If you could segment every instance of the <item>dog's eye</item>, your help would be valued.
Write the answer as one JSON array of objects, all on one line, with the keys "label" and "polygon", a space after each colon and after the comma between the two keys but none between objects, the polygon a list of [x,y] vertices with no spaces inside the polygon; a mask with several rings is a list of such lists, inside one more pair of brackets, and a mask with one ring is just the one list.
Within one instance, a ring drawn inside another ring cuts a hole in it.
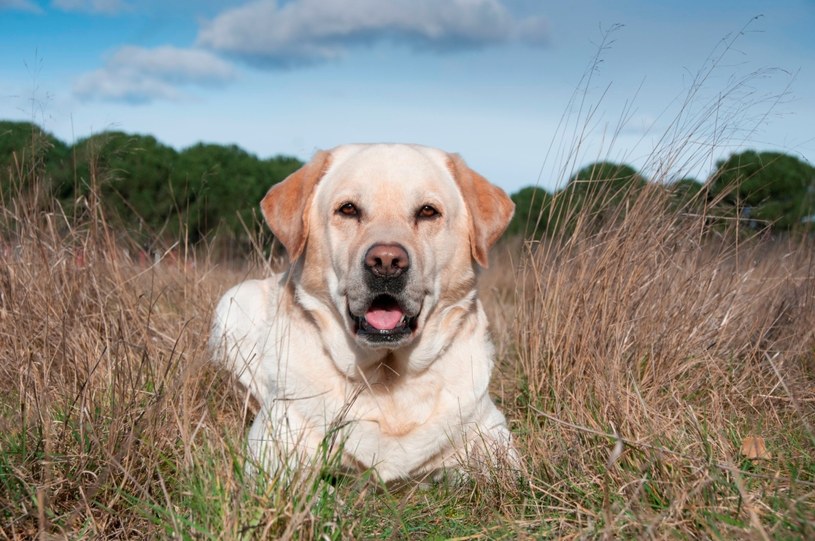
[{"label": "dog's eye", "polygon": [[352,203],[346,202],[339,207],[337,211],[341,215],[349,217],[355,217],[359,215],[359,211],[357,207]]},{"label": "dog's eye", "polygon": [[423,205],[419,210],[415,216],[419,219],[431,219],[436,217],[440,215],[440,213],[433,206],[429,205]]}]

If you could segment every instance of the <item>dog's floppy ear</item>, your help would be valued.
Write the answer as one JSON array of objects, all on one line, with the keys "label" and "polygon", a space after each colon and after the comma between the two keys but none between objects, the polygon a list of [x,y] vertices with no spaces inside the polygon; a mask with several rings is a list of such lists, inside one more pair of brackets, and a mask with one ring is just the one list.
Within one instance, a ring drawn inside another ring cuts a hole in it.
[{"label": "dog's floppy ear", "polygon": [[313,195],[314,189],[328,168],[330,160],[330,153],[321,150],[313,157],[311,161],[290,175],[281,182],[271,187],[263,199],[260,206],[264,217],[275,236],[284,246],[292,263],[297,260],[304,250],[308,233],[308,211]]},{"label": "dog's floppy ear", "polygon": [[470,219],[470,238],[472,257],[485,269],[488,265],[488,251],[498,239],[508,226],[514,212],[514,204],[504,191],[492,184],[482,176],[468,167],[458,155],[453,154],[449,156],[448,165],[458,185],[469,211]]}]

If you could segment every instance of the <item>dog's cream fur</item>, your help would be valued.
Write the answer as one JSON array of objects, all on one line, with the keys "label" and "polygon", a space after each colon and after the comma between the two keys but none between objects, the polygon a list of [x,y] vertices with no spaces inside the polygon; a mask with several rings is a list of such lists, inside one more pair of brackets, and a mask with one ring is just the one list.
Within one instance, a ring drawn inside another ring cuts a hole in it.
[{"label": "dog's cream fur", "polygon": [[[446,468],[496,463],[502,456],[517,461],[505,420],[487,393],[494,353],[483,308],[476,296],[477,265],[487,265],[487,252],[508,225],[514,206],[505,193],[468,168],[459,157],[426,146],[383,145],[346,145],[316,155],[311,162],[271,189],[261,204],[265,219],[290,256],[290,270],[263,280],[249,280],[230,289],[217,305],[212,338],[217,360],[226,363],[262,405],[249,434],[249,450],[260,465],[272,474],[280,467],[296,467],[330,452],[341,452],[342,465],[354,469],[373,468],[383,481],[433,474]],[[382,343],[357,333],[357,320],[371,304],[370,278],[364,255],[377,244],[400,245],[411,261],[395,297],[412,326],[410,334]],[[351,202],[357,214],[348,216],[339,209]],[[439,214],[427,217],[419,213],[428,205]]]}]

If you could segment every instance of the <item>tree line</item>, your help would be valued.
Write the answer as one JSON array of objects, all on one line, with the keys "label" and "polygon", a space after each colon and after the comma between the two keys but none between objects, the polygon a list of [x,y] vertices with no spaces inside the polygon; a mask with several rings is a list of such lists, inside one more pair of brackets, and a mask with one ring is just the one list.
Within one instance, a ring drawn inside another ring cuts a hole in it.
[{"label": "tree line", "polygon": [[815,225],[815,167],[791,155],[775,152],[749,150],[731,154],[727,159],[718,161],[709,176],[704,182],[691,178],[655,181],[646,179],[630,165],[607,162],[592,163],[573,174],[563,188],[552,193],[538,187],[526,187],[511,195],[516,205],[516,212],[508,233],[530,236],[542,236],[573,228],[578,219],[591,219],[597,224],[622,215],[646,187],[659,192],[670,206],[689,212],[704,212],[714,219],[738,222],[741,227],[751,230],[766,230],[780,232],[795,230],[811,231]]},{"label": "tree line", "polygon": [[78,215],[99,202],[109,218],[147,246],[155,240],[184,238],[193,244],[217,234],[222,243],[248,243],[248,232],[258,229],[257,207],[260,200],[271,185],[283,179],[303,164],[297,159],[286,155],[261,159],[234,145],[197,144],[178,151],[148,135],[137,135],[114,131],[103,132],[68,145],[31,123],[2,121],[0,125],[0,196],[7,205],[14,197],[29,196],[34,191],[43,192],[59,201],[66,212]]},{"label": "tree line", "polygon": [[[257,204],[271,185],[280,181],[303,164],[296,158],[282,155],[263,160],[235,145],[197,144],[179,151],[149,136],[107,131],[68,145],[30,122],[0,121],[0,204],[37,192],[47,195],[42,200],[57,198],[67,213],[80,213],[97,201],[117,223],[146,244],[159,239],[176,239],[182,236],[192,243],[215,237],[226,243],[247,244],[251,231],[260,231]],[[677,205],[699,204],[712,205],[742,220],[747,226],[785,231],[799,227],[811,227],[815,216],[815,167],[793,156],[775,152],[744,151],[719,162],[704,183],[690,178],[662,184]],[[508,231],[510,235],[545,235],[569,229],[580,216],[600,217],[630,200],[645,187],[655,185],[629,165],[600,161],[584,167],[571,176],[563,188],[552,193],[537,187],[526,187],[510,195],[516,204],[516,213]]]}]

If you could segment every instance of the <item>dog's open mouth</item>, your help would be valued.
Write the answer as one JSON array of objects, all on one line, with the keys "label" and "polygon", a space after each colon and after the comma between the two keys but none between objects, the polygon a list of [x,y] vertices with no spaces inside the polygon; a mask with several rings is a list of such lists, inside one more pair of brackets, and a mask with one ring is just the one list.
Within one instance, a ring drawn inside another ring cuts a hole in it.
[{"label": "dog's open mouth", "polygon": [[412,333],[416,328],[417,316],[409,317],[395,298],[386,294],[382,294],[375,297],[364,314],[360,316],[350,315],[355,323],[355,330],[356,334],[374,342],[394,342]]}]

